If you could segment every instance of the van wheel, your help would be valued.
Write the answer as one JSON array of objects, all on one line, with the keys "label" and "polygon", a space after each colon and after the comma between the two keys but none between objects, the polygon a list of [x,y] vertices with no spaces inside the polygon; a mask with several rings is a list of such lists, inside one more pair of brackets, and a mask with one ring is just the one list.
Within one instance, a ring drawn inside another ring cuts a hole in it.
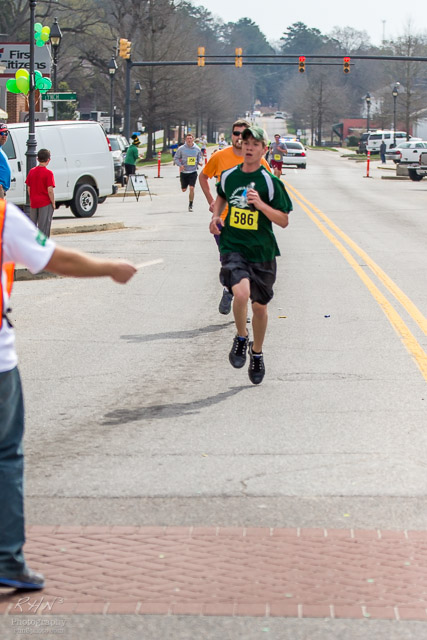
[{"label": "van wheel", "polygon": [[422,175],[418,175],[415,170],[413,170],[409,169],[408,172],[409,176],[412,181],[420,181],[424,178],[423,177]]},{"label": "van wheel", "polygon": [[70,206],[73,213],[76,217],[92,217],[97,209],[98,199],[96,191],[91,185],[85,184],[81,184],[76,188],[74,196]]}]

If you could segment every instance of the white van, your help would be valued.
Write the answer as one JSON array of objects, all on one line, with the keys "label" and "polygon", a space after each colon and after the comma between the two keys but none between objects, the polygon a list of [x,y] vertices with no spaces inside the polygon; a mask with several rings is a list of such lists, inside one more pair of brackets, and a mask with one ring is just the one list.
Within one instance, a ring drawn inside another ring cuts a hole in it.
[{"label": "white van", "polygon": [[[55,200],[58,206],[62,205],[69,206],[76,217],[90,217],[95,213],[98,203],[104,201],[107,196],[115,192],[113,159],[111,150],[103,128],[99,123],[88,121],[46,121],[35,123],[35,135],[38,149],[45,148],[51,151],[51,161],[48,168],[54,172],[55,186]],[[2,148],[8,157],[12,173],[11,185],[7,195],[8,201],[21,205],[26,204],[26,157],[28,134],[28,123],[8,124],[9,136]]]},{"label": "white van", "polygon": [[[396,145],[403,141],[407,140],[407,133],[402,131],[384,130],[379,130],[370,133],[366,143],[366,150],[368,150],[372,153],[379,153],[381,143],[384,141],[386,145],[386,151],[393,147],[396,139]],[[409,135],[409,140],[411,137]]]}]

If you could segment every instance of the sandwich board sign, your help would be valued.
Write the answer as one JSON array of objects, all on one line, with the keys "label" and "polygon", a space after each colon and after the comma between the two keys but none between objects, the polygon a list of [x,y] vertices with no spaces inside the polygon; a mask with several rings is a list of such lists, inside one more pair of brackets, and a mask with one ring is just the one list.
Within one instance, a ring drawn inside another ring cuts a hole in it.
[{"label": "sandwich board sign", "polygon": [[131,185],[135,196],[138,202],[141,191],[142,192],[148,192],[150,196],[150,199],[152,199],[150,190],[148,184],[147,178],[145,174],[135,174],[128,176],[128,180],[126,186],[123,198],[123,201],[127,193],[129,184]]}]

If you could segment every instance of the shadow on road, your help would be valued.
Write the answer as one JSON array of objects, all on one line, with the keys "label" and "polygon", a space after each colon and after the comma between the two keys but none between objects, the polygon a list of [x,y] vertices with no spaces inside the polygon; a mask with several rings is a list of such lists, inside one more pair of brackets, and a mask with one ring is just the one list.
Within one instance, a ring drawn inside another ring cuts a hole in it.
[{"label": "shadow on road", "polygon": [[222,402],[248,388],[253,388],[252,384],[232,388],[228,391],[220,393],[216,395],[189,402],[162,404],[142,407],[117,409],[106,414],[105,420],[100,424],[114,426],[137,421],[162,418],[178,417],[197,413],[204,408],[209,407]]},{"label": "shadow on road", "polygon": [[201,334],[207,334],[216,332],[228,327],[234,323],[232,320],[224,324],[212,324],[205,327],[189,330],[171,332],[167,332],[145,335],[147,334],[123,335],[120,338],[130,343],[148,342],[153,341],[167,339],[193,339]]}]

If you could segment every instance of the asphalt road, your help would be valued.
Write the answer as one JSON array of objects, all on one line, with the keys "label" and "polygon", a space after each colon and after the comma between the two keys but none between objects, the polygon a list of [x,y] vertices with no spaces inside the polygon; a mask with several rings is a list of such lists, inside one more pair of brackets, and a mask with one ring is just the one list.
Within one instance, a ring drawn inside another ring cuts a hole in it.
[{"label": "asphalt road", "polygon": [[[275,232],[282,252],[265,345],[266,378],[260,387],[252,386],[245,370],[234,370],[227,361],[233,335],[232,318],[219,315],[217,308],[221,293],[217,248],[208,231],[209,213],[198,186],[194,213],[187,213],[187,196],[180,193],[175,167],[164,167],[159,181],[153,168],[148,173],[153,199],[144,196],[139,203],[112,198],[100,207],[96,221],[124,221],[125,230],[57,237],[55,241],[101,256],[129,258],[136,263],[163,261],[143,268],[125,288],[108,281],[53,279],[15,283],[13,309],[27,409],[27,518],[32,524],[198,524],[348,528],[426,528],[427,454],[426,415],[427,381],[425,317],[427,313],[425,207],[427,182],[381,181],[382,172],[373,166],[374,179],[364,179],[364,168],[332,152],[311,151],[306,170],[287,169],[283,178],[295,203],[289,228]],[[325,638],[345,637],[359,637],[359,622],[335,622]],[[374,637],[394,638],[385,621]],[[397,638],[412,638],[409,622]],[[217,637],[256,638],[247,633]]]}]

